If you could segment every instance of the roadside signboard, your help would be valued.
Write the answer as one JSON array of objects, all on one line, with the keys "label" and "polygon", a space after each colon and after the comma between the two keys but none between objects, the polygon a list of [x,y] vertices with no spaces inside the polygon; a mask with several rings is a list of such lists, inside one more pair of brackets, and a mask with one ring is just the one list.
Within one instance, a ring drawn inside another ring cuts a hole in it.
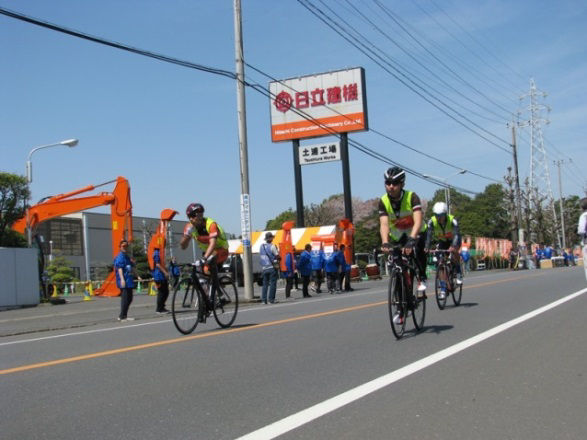
[{"label": "roadside signboard", "polygon": [[306,165],[341,160],[340,149],[340,142],[338,141],[333,142],[311,145],[299,146],[299,161],[300,165]]},{"label": "roadside signboard", "polygon": [[309,138],[340,133],[368,130],[365,82],[364,68],[355,68],[283,80],[270,82],[269,86],[271,95],[271,136],[273,142],[277,142],[295,139]]}]

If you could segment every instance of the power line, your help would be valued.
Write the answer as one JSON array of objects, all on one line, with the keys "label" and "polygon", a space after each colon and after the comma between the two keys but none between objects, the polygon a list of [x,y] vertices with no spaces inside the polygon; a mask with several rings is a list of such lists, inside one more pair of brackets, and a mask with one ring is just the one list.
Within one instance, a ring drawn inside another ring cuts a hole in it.
[{"label": "power line", "polygon": [[[450,20],[457,26],[474,42],[483,49],[491,56],[497,61],[521,79],[525,79],[525,77],[515,70],[509,65],[503,61],[488,48],[479,40],[466,29],[452,17],[441,7],[433,0],[429,0],[432,4],[444,14]],[[498,70],[493,69],[498,73]],[[491,65],[488,66],[492,67]]]},{"label": "power line", "polygon": [[213,74],[227,77],[232,79],[236,79],[236,74],[232,72],[186,61],[177,59],[153,52],[140,49],[116,42],[111,41],[84,33],[46,22],[0,7],[0,14],[55,31],[111,47],[174,64]]},{"label": "power line", "polygon": [[[462,40],[460,39],[444,26],[431,14],[419,4],[414,0],[411,1],[425,14],[437,24],[440,28],[461,45],[461,46],[475,57],[481,60],[481,62],[487,65],[487,62],[483,59],[474,51],[462,42]],[[499,84],[495,79],[487,75],[486,78],[506,89],[510,89],[502,84]],[[510,96],[508,99],[514,100]],[[504,76],[498,73],[499,75],[503,77]]]},{"label": "power line", "polygon": [[[75,31],[4,9],[0,7],[0,14],[4,15],[49,29],[63,33],[89,41],[134,53],[174,64],[223,76],[233,79],[238,79],[234,73],[227,71],[197,64],[129,46]],[[359,142],[349,139],[349,143],[358,150],[372,157],[389,164],[400,166],[410,173],[425,180],[435,183],[441,186],[447,186],[447,184],[436,179],[424,177],[424,175],[408,167],[390,159]],[[253,84],[243,81],[245,85],[262,94],[267,97],[271,97],[276,98],[267,89],[263,88],[257,84]],[[339,136],[339,134],[334,132],[328,127],[321,124],[303,112],[295,109],[298,114],[331,132],[332,135]],[[477,194],[476,192],[451,185],[451,187],[470,194]]]},{"label": "power line", "polygon": [[[508,114],[508,119],[511,114],[511,111],[502,106],[489,97],[463,78],[462,76],[457,73],[449,66],[445,63],[416,38],[405,26],[401,24],[398,18],[388,7],[382,4],[379,0],[374,0],[374,3],[378,5],[386,15],[390,18],[424,50],[443,67],[457,79],[478,94]],[[482,107],[486,110],[499,117],[503,116],[498,115],[492,111]]]},{"label": "power line", "polygon": [[[419,96],[427,102],[432,105],[447,116],[465,128],[501,150],[509,154],[510,151],[486,137],[472,128],[456,117],[449,113],[423,94],[426,93],[445,107],[475,127],[500,141],[509,146],[510,144],[496,135],[487,130],[449,106],[427,91],[421,86],[394,67],[389,66],[405,79],[400,78],[399,76],[387,68],[373,56],[358,46],[364,46],[362,43],[350,40],[355,38],[347,36],[334,25],[324,12],[307,0],[296,0],[304,7],[339,35],[387,72]],[[422,89],[423,93],[414,88]],[[316,8],[317,12],[311,9]],[[412,87],[408,82],[413,84]],[[309,3],[309,7],[306,3]]]},{"label": "power line", "polygon": [[[434,88],[430,86],[432,90],[436,92],[440,95],[454,104],[459,106],[471,113],[481,118],[498,123],[502,123],[504,118],[490,109],[473,100],[459,91],[446,81],[439,75],[432,70],[408,50],[405,48],[380,27],[376,24],[359,9],[348,0],[346,0],[349,6],[364,20],[391,42],[418,65],[431,75],[433,80],[435,80],[442,85],[471,103],[503,120],[498,121],[481,114],[465,106]],[[332,9],[321,0],[319,1],[336,16],[338,17],[370,45],[383,54],[391,61],[402,67],[405,71],[409,73],[408,69],[395,60],[387,53],[372,43]]]}]

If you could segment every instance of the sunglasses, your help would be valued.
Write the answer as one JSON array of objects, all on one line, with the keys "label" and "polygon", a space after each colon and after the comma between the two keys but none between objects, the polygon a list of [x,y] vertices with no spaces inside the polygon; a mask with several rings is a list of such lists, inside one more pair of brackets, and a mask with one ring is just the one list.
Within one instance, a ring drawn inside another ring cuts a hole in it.
[{"label": "sunglasses", "polygon": [[397,185],[401,184],[401,181],[399,180],[385,180],[385,184],[389,186],[393,185]]}]

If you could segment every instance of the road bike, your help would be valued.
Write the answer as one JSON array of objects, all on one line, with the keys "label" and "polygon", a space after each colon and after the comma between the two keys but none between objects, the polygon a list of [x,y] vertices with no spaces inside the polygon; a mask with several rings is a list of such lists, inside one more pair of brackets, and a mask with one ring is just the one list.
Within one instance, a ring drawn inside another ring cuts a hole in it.
[{"label": "road bike", "polygon": [[423,329],[426,310],[426,296],[419,298],[414,295],[414,280],[416,269],[414,258],[414,252],[408,256],[404,255],[401,246],[398,245],[391,248],[387,260],[390,276],[388,287],[388,305],[390,324],[396,339],[401,339],[405,331],[406,321],[410,314],[417,332]]},{"label": "road bike", "polygon": [[[435,282],[435,291],[436,301],[439,308],[441,311],[445,308],[448,295],[451,294],[453,299],[454,305],[457,306],[460,304],[462,296],[462,284],[457,284],[457,275],[451,259],[449,250],[434,250],[437,264]],[[446,287],[444,298],[440,297],[441,289],[441,278],[444,278]]]},{"label": "road bike", "polygon": [[[190,276],[182,278],[176,286],[174,290],[171,309],[174,325],[182,334],[189,334],[194,331],[199,322],[205,323],[211,313],[220,327],[227,328],[231,326],[236,319],[238,308],[238,294],[235,282],[228,274],[220,273],[205,273],[199,261],[195,264],[189,264],[191,271]],[[213,289],[214,277],[218,280],[218,289]],[[214,259],[208,264],[216,264]]]}]

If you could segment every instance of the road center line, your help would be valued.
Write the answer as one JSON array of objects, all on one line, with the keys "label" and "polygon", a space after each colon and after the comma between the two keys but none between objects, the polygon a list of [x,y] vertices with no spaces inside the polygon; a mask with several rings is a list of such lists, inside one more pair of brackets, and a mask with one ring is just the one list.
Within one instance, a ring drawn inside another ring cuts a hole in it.
[{"label": "road center line", "polygon": [[586,288],[525,314],[440,351],[343,393],[250,433],[238,438],[237,440],[267,440],[275,438],[366,396],[462,351],[488,339],[517,325],[533,318],[575,298],[587,292]]},{"label": "road center line", "polygon": [[38,363],[25,365],[7,369],[0,370],[0,375],[15,373],[35,369],[54,366],[124,353],[151,348],[190,341],[197,339],[243,332],[261,328],[280,325],[288,323],[312,319],[354,311],[375,307],[387,304],[387,300],[378,302],[371,303],[307,315],[290,318],[253,325],[246,327],[237,327],[223,330],[204,333],[137,345],[125,347],[77,356]]},{"label": "road center line", "polygon": [[[0,347],[40,341],[66,337],[115,331],[122,331],[138,327],[163,324],[171,322],[171,319],[159,320],[154,322],[138,323],[127,325],[107,328],[79,331],[54,335],[4,342],[0,342]],[[513,278],[500,279],[472,285],[464,284],[464,289],[472,289],[502,283],[516,281],[524,278],[535,277],[542,274],[538,273],[536,274],[532,274],[524,275]],[[253,307],[239,310],[239,313],[244,313],[259,310]],[[316,297],[316,300],[322,301],[327,300],[333,300],[334,298],[330,297],[320,298]],[[377,294],[381,292],[362,292],[358,294]],[[302,303],[288,303],[283,305],[292,306]]]}]

